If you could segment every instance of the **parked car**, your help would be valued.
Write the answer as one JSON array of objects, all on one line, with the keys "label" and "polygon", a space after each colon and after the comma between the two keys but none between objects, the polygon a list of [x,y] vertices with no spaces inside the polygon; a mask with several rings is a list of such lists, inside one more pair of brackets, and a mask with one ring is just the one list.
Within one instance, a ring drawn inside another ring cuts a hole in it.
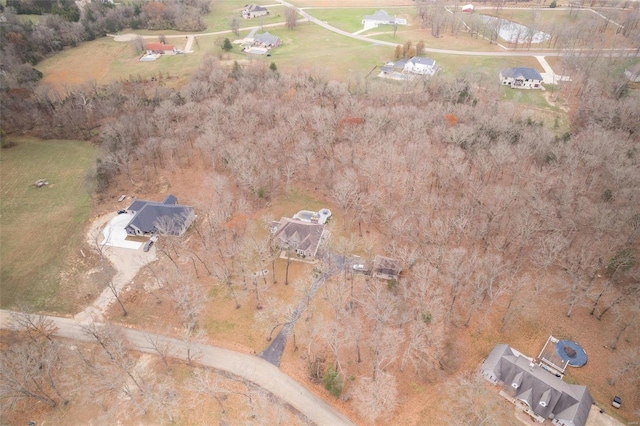
[{"label": "parked car", "polygon": [[612,406],[615,408],[620,408],[620,407],[622,403],[622,399],[618,396],[614,396],[613,400],[612,401]]},{"label": "parked car", "polygon": [[366,270],[366,266],[363,264],[356,264],[352,265],[353,270],[358,271],[362,271]]},{"label": "parked car", "polygon": [[117,211],[117,214],[126,214],[127,212],[127,210],[123,209],[121,209]]}]

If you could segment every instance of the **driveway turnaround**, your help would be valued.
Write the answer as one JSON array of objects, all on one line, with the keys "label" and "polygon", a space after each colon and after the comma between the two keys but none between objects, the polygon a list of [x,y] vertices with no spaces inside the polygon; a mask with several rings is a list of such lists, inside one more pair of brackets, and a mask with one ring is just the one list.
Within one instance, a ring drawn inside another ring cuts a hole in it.
[{"label": "driveway turnaround", "polygon": [[137,250],[142,246],[141,242],[132,241],[126,240],[127,234],[125,228],[134,216],[131,214],[126,213],[124,214],[119,214],[112,218],[105,227],[103,231],[103,235],[105,239],[102,244],[106,246],[117,247]]},{"label": "driveway turnaround", "polygon": [[[199,354],[198,364],[227,372],[253,383],[276,396],[299,412],[312,422],[318,425],[337,426],[354,424],[345,416],[337,411],[330,405],[264,359],[238,352],[209,345],[197,344],[191,346],[191,352]],[[127,338],[133,350],[153,354],[157,354],[149,345],[149,337],[172,348],[172,357],[187,362],[187,343],[181,340],[162,335],[117,326]],[[94,341],[89,335],[85,333],[80,323],[72,319],[46,316],[45,318],[54,322],[58,329],[54,335],[65,338],[90,342]],[[11,328],[12,324],[10,316],[12,312],[5,310],[0,310],[0,328]]]}]

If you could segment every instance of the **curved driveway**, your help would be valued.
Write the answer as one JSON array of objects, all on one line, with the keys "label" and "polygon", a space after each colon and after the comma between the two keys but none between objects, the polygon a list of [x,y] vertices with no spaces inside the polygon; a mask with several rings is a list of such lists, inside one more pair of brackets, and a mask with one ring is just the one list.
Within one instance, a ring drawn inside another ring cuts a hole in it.
[{"label": "curved driveway", "polygon": [[[315,424],[332,426],[347,425],[354,425],[351,421],[327,403],[273,365],[261,358],[230,350],[202,344],[191,345],[192,352],[197,352],[199,356],[197,362],[202,365],[227,372],[253,383],[268,391],[297,410]],[[184,341],[166,336],[154,334],[124,327],[116,326],[124,333],[131,345],[131,349],[157,355],[155,351],[149,347],[149,336],[172,349],[171,357],[187,361],[187,346]],[[58,329],[54,334],[59,337],[90,342],[95,341],[83,331],[81,323],[72,319],[46,316],[46,318],[54,322]],[[11,311],[0,310],[0,328],[11,328]]]}]

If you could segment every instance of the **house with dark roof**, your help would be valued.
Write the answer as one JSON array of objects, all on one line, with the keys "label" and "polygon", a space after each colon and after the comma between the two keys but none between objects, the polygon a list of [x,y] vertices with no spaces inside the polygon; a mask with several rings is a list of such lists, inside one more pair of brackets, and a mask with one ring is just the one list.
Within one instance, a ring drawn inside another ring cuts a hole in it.
[{"label": "house with dark roof", "polygon": [[394,259],[378,255],[377,254],[373,261],[372,270],[372,277],[388,280],[397,280],[398,277],[401,271],[400,265],[398,261]]},{"label": "house with dark roof", "polygon": [[294,250],[298,256],[312,258],[316,257],[319,248],[323,239],[324,225],[300,220],[283,217],[279,222],[272,222],[270,228],[273,235],[273,242],[276,247],[287,250]]},{"label": "house with dark roof", "polygon": [[502,385],[503,390],[501,394],[521,408],[525,412],[538,421],[551,420],[552,424],[560,426],[584,426],[589,415],[593,399],[585,386],[569,384],[550,372],[542,366],[535,363],[533,359],[526,356],[506,344],[500,344],[495,346],[481,366],[480,370],[485,379],[494,384]]},{"label": "house with dark roof", "polygon": [[514,68],[510,68],[500,71],[500,80],[502,85],[507,85],[512,88],[525,89],[534,89],[545,90],[542,84],[543,82],[543,78],[539,72],[533,68],[519,67]]},{"label": "house with dark roof", "polygon": [[261,16],[265,16],[269,13],[267,8],[255,4],[252,4],[245,6],[242,12],[242,17],[246,19],[259,17]]},{"label": "house with dark roof", "polygon": [[157,202],[142,200],[136,200],[129,206],[127,210],[133,217],[125,228],[128,235],[137,236],[145,236],[157,233],[165,235],[182,235],[188,228],[195,219],[194,208],[177,204],[177,199],[174,195],[169,195],[161,202]]}]

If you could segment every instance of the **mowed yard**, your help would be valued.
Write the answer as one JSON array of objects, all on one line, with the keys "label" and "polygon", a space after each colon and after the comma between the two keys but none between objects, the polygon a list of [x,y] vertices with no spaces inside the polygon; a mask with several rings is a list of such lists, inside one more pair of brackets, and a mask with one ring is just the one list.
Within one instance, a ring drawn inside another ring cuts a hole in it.
[{"label": "mowed yard", "polygon": [[[0,305],[4,308],[9,308],[20,302],[36,308],[57,311],[65,311],[65,302],[56,298],[66,255],[79,243],[83,226],[92,206],[85,177],[87,171],[95,161],[96,149],[87,142],[54,140],[16,139],[16,146],[0,150],[0,287],[1,294]],[[47,179],[50,185],[36,189],[32,184],[39,179]]]}]

